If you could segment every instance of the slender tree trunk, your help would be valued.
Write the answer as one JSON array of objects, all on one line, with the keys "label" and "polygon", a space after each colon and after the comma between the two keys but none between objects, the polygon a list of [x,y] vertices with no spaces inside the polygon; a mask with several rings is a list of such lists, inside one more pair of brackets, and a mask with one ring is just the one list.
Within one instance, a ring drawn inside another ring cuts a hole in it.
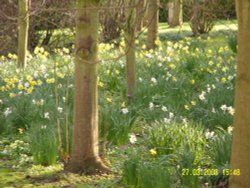
[{"label": "slender tree trunk", "polygon": [[17,67],[20,68],[24,68],[24,67],[26,63],[26,58],[28,39],[28,33],[29,21],[29,17],[28,8],[29,0],[18,0],[18,62]]},{"label": "slender tree trunk", "polygon": [[143,22],[145,17],[145,14],[146,10],[145,12],[146,6],[146,0],[139,0],[141,1],[137,1],[136,4],[136,29],[137,31],[141,31],[141,30],[143,26]]},{"label": "slender tree trunk", "polygon": [[173,0],[168,3],[168,22],[170,27],[173,27],[182,25],[183,18],[182,13],[182,0]]},{"label": "slender tree trunk", "polygon": [[70,172],[91,174],[98,173],[98,171],[109,171],[102,162],[99,156],[98,135],[98,122],[97,75],[98,33],[98,27],[99,23],[98,18],[98,4],[96,0],[77,0],[76,3],[77,12],[76,19],[76,50],[75,59],[74,102],[74,121],[72,145],[72,151],[70,161],[65,169]]},{"label": "slender tree trunk", "polygon": [[155,41],[157,40],[158,30],[159,11],[159,0],[149,0],[148,9],[148,32],[147,39],[148,37],[147,50],[156,48],[156,44]]},{"label": "slender tree trunk", "polygon": [[142,27],[147,27],[148,29],[149,22],[148,15],[149,17],[148,11],[149,1],[151,0],[144,0],[144,14],[142,22]]},{"label": "slender tree trunk", "polygon": [[190,13],[190,23],[193,34],[193,36],[197,36],[199,33],[199,14],[200,14],[202,10],[202,6],[200,4],[198,0],[193,0],[193,1]]},{"label": "slender tree trunk", "polygon": [[[135,47],[135,41],[136,21],[136,13],[134,8],[129,8],[131,9],[127,10],[126,17],[125,40],[126,42],[126,60],[127,86],[126,90],[127,89],[126,93],[128,98],[129,103],[130,102],[132,101],[134,97],[134,93],[136,82],[136,70]],[[135,5],[136,1],[134,0],[128,0],[129,3],[127,4],[131,7],[133,7]]]},{"label": "slender tree trunk", "polygon": [[238,21],[238,38],[237,71],[236,87],[235,106],[236,110],[234,122],[233,141],[232,147],[231,166],[231,170],[240,169],[240,175],[235,174],[230,177],[230,188],[246,188],[250,186],[250,73],[250,34],[250,0],[237,0],[236,5]]}]

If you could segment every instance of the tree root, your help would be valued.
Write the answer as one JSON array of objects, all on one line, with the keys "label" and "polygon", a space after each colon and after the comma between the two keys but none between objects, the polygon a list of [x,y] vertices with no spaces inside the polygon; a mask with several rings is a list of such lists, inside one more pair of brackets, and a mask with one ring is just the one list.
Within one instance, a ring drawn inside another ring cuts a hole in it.
[{"label": "tree root", "polygon": [[109,174],[113,172],[100,160],[98,159],[88,159],[90,160],[86,160],[79,164],[80,163],[76,163],[70,162],[69,163],[65,165],[64,170],[66,172],[77,173],[82,175],[83,174],[87,175],[104,174]]}]

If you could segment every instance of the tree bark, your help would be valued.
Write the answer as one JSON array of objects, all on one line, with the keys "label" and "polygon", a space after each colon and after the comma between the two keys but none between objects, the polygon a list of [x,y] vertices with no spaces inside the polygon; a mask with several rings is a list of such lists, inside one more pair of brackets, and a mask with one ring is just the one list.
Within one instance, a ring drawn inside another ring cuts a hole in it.
[{"label": "tree bark", "polygon": [[198,0],[194,0],[193,3],[193,4],[191,8],[190,14],[191,18],[190,19],[191,27],[193,34],[193,36],[195,36],[199,33],[198,24],[199,24],[198,17],[199,13],[201,10],[201,6],[199,4]]},{"label": "tree bark", "polygon": [[235,115],[234,124],[233,139],[231,161],[231,170],[238,169],[240,170],[240,175],[232,175],[230,178],[230,188],[245,188],[250,186],[250,122],[250,60],[250,53],[249,55],[250,47],[250,0],[237,0],[236,4],[238,23],[238,43],[237,66],[236,93],[235,98],[235,107],[236,111]]},{"label": "tree bark", "polygon": [[157,45],[156,45],[155,41],[157,40],[158,30],[159,11],[159,0],[149,0],[148,9],[148,32],[147,39],[148,43],[147,44],[147,48],[148,50],[156,48]]},{"label": "tree bark", "polygon": [[168,22],[170,27],[173,27],[182,25],[183,20],[182,11],[182,0],[173,0],[168,3]]},{"label": "tree bark", "polygon": [[76,46],[75,59],[74,100],[74,121],[72,145],[72,151],[69,164],[65,168],[68,172],[79,173],[94,174],[103,171],[108,171],[108,169],[102,162],[99,156],[98,131],[98,115],[97,72],[98,36],[99,23],[98,16],[98,1],[94,0],[77,0],[76,3],[77,12],[76,17]]},{"label": "tree bark", "polygon": [[145,17],[146,7],[146,0],[139,0],[141,1],[136,1],[136,29],[137,31],[141,31],[141,30],[143,27],[143,22]]},{"label": "tree bark", "polygon": [[30,0],[18,0],[18,62],[17,67],[20,68],[24,68],[24,67],[26,63],[26,57],[27,51],[28,37],[29,19],[28,7],[29,1]]},{"label": "tree bark", "polygon": [[[136,24],[136,13],[134,9],[135,8],[129,8],[131,9],[127,10],[126,17],[126,25],[125,32],[126,52],[126,79],[127,84],[126,89],[126,94],[129,102],[133,102],[132,101],[134,97],[134,93],[136,82],[136,65],[135,48],[135,44]],[[135,0],[128,0],[128,6],[132,7],[135,6],[136,2]]]}]

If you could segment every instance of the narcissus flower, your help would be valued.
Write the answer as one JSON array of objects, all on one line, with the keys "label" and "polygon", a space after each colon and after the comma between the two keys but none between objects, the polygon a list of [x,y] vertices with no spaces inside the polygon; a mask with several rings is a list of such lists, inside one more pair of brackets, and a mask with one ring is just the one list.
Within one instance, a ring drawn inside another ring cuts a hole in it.
[{"label": "narcissus flower", "polygon": [[156,149],[150,149],[149,151],[150,155],[154,156],[154,155],[158,154],[157,153]]}]

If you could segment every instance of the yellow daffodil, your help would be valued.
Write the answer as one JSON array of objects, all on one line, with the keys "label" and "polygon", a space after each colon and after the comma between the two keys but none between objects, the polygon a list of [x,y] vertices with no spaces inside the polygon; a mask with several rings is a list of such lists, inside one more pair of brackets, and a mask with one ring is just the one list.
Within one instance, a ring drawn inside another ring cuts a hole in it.
[{"label": "yellow daffodil", "polygon": [[55,79],[53,78],[49,78],[51,79],[47,79],[46,82],[50,84],[55,82]]},{"label": "yellow daffodil", "polygon": [[107,97],[106,100],[107,102],[111,103],[112,101],[112,99]]},{"label": "yellow daffodil", "polygon": [[196,101],[191,101],[191,105],[194,106],[196,106]]},{"label": "yellow daffodil", "polygon": [[154,149],[150,149],[149,151],[150,155],[154,156],[158,153],[157,152],[155,148]]}]

